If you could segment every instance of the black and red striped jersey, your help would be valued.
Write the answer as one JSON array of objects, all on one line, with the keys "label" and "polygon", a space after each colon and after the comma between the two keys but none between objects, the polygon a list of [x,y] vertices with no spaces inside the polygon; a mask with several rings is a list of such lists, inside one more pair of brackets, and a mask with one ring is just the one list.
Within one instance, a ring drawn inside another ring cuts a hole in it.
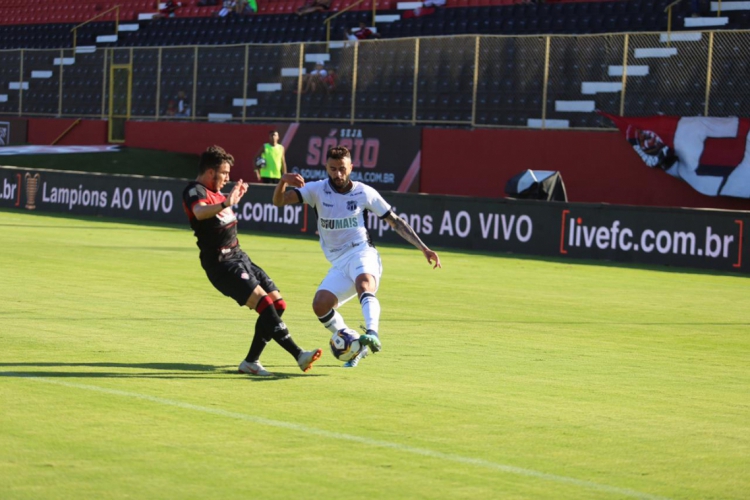
[{"label": "black and red striped jersey", "polygon": [[188,217],[191,226],[197,239],[197,245],[200,250],[200,257],[202,261],[212,261],[223,260],[227,256],[233,254],[239,247],[237,237],[237,219],[231,207],[227,207],[213,217],[201,220],[197,219],[193,211],[194,207],[201,202],[210,205],[221,203],[227,198],[222,194],[211,190],[204,185],[196,181],[191,181],[183,192],[183,207]]}]

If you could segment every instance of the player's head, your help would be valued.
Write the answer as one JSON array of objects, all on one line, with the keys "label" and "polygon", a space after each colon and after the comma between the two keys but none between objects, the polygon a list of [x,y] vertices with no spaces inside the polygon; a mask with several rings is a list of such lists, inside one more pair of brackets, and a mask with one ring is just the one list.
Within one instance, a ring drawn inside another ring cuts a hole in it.
[{"label": "player's head", "polygon": [[227,153],[224,149],[215,145],[208,148],[202,153],[199,165],[199,177],[204,184],[211,189],[217,191],[221,189],[229,180],[230,169],[234,164],[234,159],[232,155]]},{"label": "player's head", "polygon": [[347,147],[341,146],[329,148],[326,158],[326,169],[331,181],[337,189],[342,190],[347,188],[350,183],[350,176],[352,169],[351,154]]},{"label": "player's head", "polygon": [[274,143],[278,142],[279,138],[279,131],[277,130],[273,130],[269,131],[269,140]]}]

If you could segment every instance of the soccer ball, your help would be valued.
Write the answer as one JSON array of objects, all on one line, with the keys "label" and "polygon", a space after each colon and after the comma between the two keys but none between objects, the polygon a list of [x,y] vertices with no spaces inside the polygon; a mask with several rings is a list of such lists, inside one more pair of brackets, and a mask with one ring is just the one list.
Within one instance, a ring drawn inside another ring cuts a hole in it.
[{"label": "soccer ball", "polygon": [[266,162],[265,158],[259,156],[255,159],[255,163],[256,167],[260,168],[265,167],[266,163]]},{"label": "soccer ball", "polygon": [[348,361],[357,355],[361,348],[359,340],[359,335],[353,330],[345,328],[334,333],[330,340],[330,346],[332,354],[338,359],[342,361]]}]

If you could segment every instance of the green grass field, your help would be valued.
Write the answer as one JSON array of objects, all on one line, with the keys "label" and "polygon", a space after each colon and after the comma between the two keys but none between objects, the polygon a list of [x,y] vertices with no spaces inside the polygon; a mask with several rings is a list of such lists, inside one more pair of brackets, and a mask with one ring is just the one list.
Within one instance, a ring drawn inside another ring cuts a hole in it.
[{"label": "green grass field", "polygon": [[[308,375],[277,344],[270,344],[261,360],[277,377],[261,380],[235,373],[249,346],[256,314],[214,291],[200,268],[194,238],[187,227],[151,226],[0,211],[0,498],[275,499],[489,499],[748,498],[750,483],[750,285],[747,277],[442,251],[444,269],[433,271],[414,248],[381,246],[385,272],[381,288],[383,352],[365,359],[356,370],[344,370],[327,350],[328,334],[313,316],[310,299],[328,267],[315,240],[241,234],[242,247],[277,281],[290,307],[283,318],[302,347],[325,347],[325,354]],[[359,326],[361,313],[355,300],[341,309],[350,326]]]}]

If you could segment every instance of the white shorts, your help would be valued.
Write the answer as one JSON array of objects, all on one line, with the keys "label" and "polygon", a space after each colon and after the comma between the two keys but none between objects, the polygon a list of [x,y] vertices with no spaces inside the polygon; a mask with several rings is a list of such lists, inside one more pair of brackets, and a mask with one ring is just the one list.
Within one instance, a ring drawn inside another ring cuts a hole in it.
[{"label": "white shorts", "polygon": [[363,249],[350,252],[341,256],[334,261],[330,270],[317,289],[331,291],[337,298],[339,307],[356,295],[355,278],[364,273],[374,276],[376,280],[376,292],[382,273],[382,264],[378,251],[373,247],[368,246]]}]

